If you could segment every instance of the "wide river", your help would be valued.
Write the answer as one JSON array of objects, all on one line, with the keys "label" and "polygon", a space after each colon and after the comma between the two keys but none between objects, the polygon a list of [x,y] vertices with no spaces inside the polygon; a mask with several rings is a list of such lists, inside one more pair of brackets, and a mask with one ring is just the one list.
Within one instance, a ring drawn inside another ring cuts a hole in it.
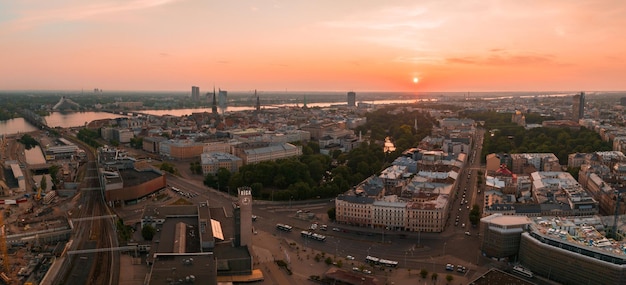
[{"label": "wide river", "polygon": [[[93,112],[54,112],[45,117],[48,126],[66,128],[83,126],[94,120],[109,119],[124,117],[124,115],[115,114],[103,112]],[[27,122],[22,118],[9,119],[11,120],[0,121],[0,135],[7,135],[31,132],[37,130],[34,126]],[[211,108],[198,108],[194,109],[153,110],[140,110],[141,113],[159,116],[165,115],[182,116],[189,115],[193,113],[207,112],[211,112]],[[382,100],[367,102],[375,105],[413,103],[417,100]],[[251,106],[228,106],[226,112],[233,112],[251,110],[255,108]],[[333,103],[311,103],[306,105],[310,107],[328,107],[332,105],[343,104],[338,102]],[[272,108],[294,106],[285,104],[263,108]]]}]

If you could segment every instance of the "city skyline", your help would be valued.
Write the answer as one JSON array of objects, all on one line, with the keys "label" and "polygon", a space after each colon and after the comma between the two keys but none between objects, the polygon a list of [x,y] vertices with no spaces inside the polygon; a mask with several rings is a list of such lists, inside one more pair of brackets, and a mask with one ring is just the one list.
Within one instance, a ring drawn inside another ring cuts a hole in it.
[{"label": "city skyline", "polygon": [[205,92],[215,86],[228,90],[352,91],[429,92],[547,91],[565,90],[610,91],[626,90],[622,76],[626,71],[622,52],[626,47],[626,20],[621,17],[626,11],[626,4],[616,1],[463,1],[389,1],[385,2],[339,1],[251,1],[244,3],[187,0],[83,1],[67,0],[35,5],[29,2],[0,3],[0,36],[6,44],[0,45],[4,69],[0,69],[0,90],[73,90],[98,88],[104,90],[188,90],[190,86],[198,86]]}]

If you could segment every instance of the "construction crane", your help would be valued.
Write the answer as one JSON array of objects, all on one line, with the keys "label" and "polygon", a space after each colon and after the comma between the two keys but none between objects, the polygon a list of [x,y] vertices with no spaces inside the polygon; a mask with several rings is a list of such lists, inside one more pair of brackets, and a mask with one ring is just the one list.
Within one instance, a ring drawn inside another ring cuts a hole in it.
[{"label": "construction crane", "polygon": [[4,269],[2,273],[7,272],[11,272],[11,270],[9,267],[9,259],[6,241],[6,229],[3,218],[4,213],[0,213],[0,249],[2,253],[3,265]]},{"label": "construction crane", "polygon": [[39,186],[37,192],[35,196],[35,200],[37,201],[41,200],[41,196],[42,188],[43,187]]}]

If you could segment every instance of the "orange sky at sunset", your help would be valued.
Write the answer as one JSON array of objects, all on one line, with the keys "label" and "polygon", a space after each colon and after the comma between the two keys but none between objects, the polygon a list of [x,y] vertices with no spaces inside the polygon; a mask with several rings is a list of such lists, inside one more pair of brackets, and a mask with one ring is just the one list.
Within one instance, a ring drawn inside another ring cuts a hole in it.
[{"label": "orange sky at sunset", "polygon": [[206,92],[214,86],[227,90],[390,91],[432,92],[441,91],[551,91],[565,90],[586,91],[602,90],[607,91],[626,90],[626,1],[565,0],[543,1],[492,0],[358,1],[293,1],[131,0],[61,0],[57,1],[0,1],[0,90],[74,90],[100,88],[105,90],[187,90],[194,84]]}]

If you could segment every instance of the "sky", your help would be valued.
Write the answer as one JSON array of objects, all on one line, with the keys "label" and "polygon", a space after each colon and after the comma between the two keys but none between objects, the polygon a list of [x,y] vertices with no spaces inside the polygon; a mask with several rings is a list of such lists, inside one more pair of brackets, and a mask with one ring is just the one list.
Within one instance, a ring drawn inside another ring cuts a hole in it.
[{"label": "sky", "polygon": [[213,86],[226,90],[325,91],[469,92],[490,91],[620,91],[626,89],[626,1],[618,0],[419,0],[398,1],[348,0],[240,0],[236,1],[192,0],[63,0],[50,1],[26,0],[20,1],[0,0],[0,90],[134,90],[191,91],[191,86],[200,86],[201,93],[212,91]]}]

